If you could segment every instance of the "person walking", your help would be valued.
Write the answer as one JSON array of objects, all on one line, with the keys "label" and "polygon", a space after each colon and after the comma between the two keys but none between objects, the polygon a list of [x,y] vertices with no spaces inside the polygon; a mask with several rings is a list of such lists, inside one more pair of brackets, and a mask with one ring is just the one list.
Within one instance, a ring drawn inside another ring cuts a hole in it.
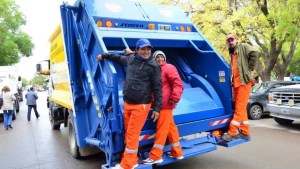
[{"label": "person walking", "polygon": [[35,115],[37,119],[38,119],[40,115],[39,114],[37,110],[37,106],[36,101],[38,99],[38,95],[34,92],[34,88],[32,87],[30,87],[30,91],[29,89],[28,93],[26,93],[25,97],[27,100],[26,105],[27,103],[28,108],[27,119],[29,122],[31,119],[31,111],[33,107],[35,114]]},{"label": "person walking", "polygon": [[136,44],[135,53],[130,54],[129,56],[112,54],[101,54],[97,56],[96,60],[100,61],[104,59],[107,59],[118,62],[120,64],[127,67],[126,77],[123,90],[124,110],[124,118],[125,140],[125,150],[120,164],[117,164],[113,169],[129,169],[137,167],[138,158],[137,155],[139,143],[139,138],[140,134],[148,115],[151,106],[152,94],[153,93],[154,100],[153,105],[153,112],[151,118],[155,121],[158,119],[160,110],[162,103],[162,93],[161,70],[159,65],[152,59],[151,54],[152,45],[148,39],[139,39]]},{"label": "person walking", "polygon": [[162,72],[162,106],[159,117],[157,122],[156,133],[154,144],[147,159],[143,160],[143,163],[149,165],[155,164],[163,162],[162,156],[165,143],[167,138],[171,144],[171,152],[167,152],[167,156],[178,159],[184,159],[181,147],[179,141],[179,135],[177,127],[174,121],[172,113],[174,108],[176,107],[176,103],[178,103],[181,97],[183,91],[183,87],[181,79],[176,68],[172,65],[166,62],[166,55],[161,51],[156,51],[153,55],[157,63],[161,66]]},{"label": "person walking", "polygon": [[223,140],[227,141],[231,141],[237,138],[246,138],[250,136],[250,129],[248,119],[247,110],[246,110],[249,97],[250,96],[253,78],[253,74],[254,68],[260,54],[260,53],[257,49],[250,45],[245,43],[238,43],[237,37],[233,34],[226,35],[226,43],[227,43],[231,60],[231,65],[233,81],[234,103],[234,113],[233,118],[229,126],[229,131],[222,136]]},{"label": "person walking", "polygon": [[16,97],[10,92],[10,88],[8,86],[4,86],[2,89],[2,93],[1,93],[3,100],[3,106],[2,104],[1,109],[3,110],[3,114],[4,122],[3,120],[5,130],[8,130],[8,128],[13,129],[13,127],[11,126],[13,115],[14,106],[14,102],[16,99]]}]

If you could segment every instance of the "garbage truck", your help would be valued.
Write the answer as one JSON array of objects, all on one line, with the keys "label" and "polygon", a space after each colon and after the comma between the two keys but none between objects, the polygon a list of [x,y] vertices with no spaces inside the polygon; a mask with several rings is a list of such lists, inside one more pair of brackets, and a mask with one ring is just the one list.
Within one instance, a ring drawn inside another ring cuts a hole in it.
[{"label": "garbage truck", "polygon": [[[37,71],[42,74],[49,74],[49,95],[48,99],[49,115],[52,129],[57,130],[62,126],[68,127],[68,134],[71,154],[77,158],[95,153],[99,151],[104,153],[106,157],[106,164],[101,165],[103,169],[109,168],[120,162],[121,157],[124,150],[123,101],[122,91],[126,75],[126,68],[113,61],[105,60],[96,63],[96,56],[103,53],[122,54],[125,48],[134,49],[137,41],[141,38],[149,39],[153,47],[153,51],[160,50],[166,52],[167,62],[173,64],[177,69],[184,85],[184,89],[181,99],[173,113],[174,120],[178,128],[184,157],[189,158],[216,150],[219,146],[232,147],[248,142],[251,138],[237,139],[226,143],[221,139],[211,134],[211,131],[218,130],[227,131],[234,112],[230,78],[231,74],[229,66],[187,16],[179,7],[122,0],[80,0],[71,5],[65,3],[60,6],[61,12],[61,23],[50,37],[50,57],[48,64],[49,70],[37,64]],[[141,160],[146,158],[154,142],[156,124],[150,119],[151,111],[139,137],[139,147],[138,156],[140,160],[138,168],[152,168],[152,166],[141,164]],[[168,144],[164,148],[163,162],[156,165],[165,165],[176,161],[176,159],[167,157],[166,152],[171,150]]]}]

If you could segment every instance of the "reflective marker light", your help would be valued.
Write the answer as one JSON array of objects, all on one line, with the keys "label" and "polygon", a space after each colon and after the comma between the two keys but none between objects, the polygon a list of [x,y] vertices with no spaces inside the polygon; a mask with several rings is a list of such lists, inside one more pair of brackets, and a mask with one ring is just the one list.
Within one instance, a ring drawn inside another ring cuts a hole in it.
[{"label": "reflective marker light", "polygon": [[191,27],[189,26],[187,26],[186,30],[187,28],[187,32],[191,32]]},{"label": "reflective marker light", "polygon": [[99,26],[97,27],[102,27],[103,26],[103,22],[100,20],[98,20],[96,24]]},{"label": "reflective marker light", "polygon": [[112,23],[109,19],[108,22],[107,20],[105,24],[106,26],[107,27],[111,28],[113,24]]},{"label": "reflective marker light", "polygon": [[183,32],[185,31],[185,27],[184,26],[180,26],[180,31]]},{"label": "reflective marker light", "polygon": [[155,24],[148,24],[148,29],[150,30],[154,30],[155,28]]}]

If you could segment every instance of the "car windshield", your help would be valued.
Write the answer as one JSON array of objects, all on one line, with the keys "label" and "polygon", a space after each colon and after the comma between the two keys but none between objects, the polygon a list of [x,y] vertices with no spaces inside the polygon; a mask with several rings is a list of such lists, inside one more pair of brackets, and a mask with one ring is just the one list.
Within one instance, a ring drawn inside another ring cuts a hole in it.
[{"label": "car windshield", "polygon": [[258,83],[260,84],[256,84],[256,85],[252,87],[252,93],[263,93],[268,89],[269,89],[272,84],[273,83]]}]

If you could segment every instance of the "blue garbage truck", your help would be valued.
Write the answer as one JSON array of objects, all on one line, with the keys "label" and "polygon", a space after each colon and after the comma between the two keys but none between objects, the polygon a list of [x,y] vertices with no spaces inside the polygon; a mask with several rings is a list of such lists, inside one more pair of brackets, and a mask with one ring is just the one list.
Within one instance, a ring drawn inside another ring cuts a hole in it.
[{"label": "blue garbage truck", "polygon": [[[227,131],[231,119],[233,115],[233,104],[230,78],[231,74],[229,66],[187,16],[179,7],[149,3],[145,3],[122,0],[80,0],[71,5],[65,3],[61,5],[61,13],[62,25],[58,27],[50,38],[51,50],[48,72],[38,70],[50,76],[49,81],[51,90],[48,100],[50,122],[53,129],[59,129],[62,123],[68,128],[71,153],[75,158],[95,153],[95,149],[104,153],[106,157],[106,164],[101,165],[103,169],[109,168],[120,162],[121,156],[124,149],[123,103],[122,92],[127,69],[112,61],[106,60],[96,62],[97,55],[103,53],[113,53],[122,54],[125,48],[134,49],[137,41],[141,38],[146,38],[150,40],[154,51],[161,50],[165,52],[167,62],[173,64],[177,69],[184,85],[184,90],[181,99],[173,113],[175,122],[178,128],[184,157],[188,158],[216,150],[218,146],[232,147],[249,141],[250,139],[239,139],[229,142],[225,142],[210,133],[213,129]],[[149,116],[142,130],[139,140],[139,149],[138,154],[140,161],[146,157],[154,141],[156,125]],[[173,158],[169,158],[164,154],[162,163],[156,165],[164,165],[177,161]],[[140,164],[137,168],[151,168],[153,167]],[[170,151],[170,145],[165,145],[164,152]]]}]

